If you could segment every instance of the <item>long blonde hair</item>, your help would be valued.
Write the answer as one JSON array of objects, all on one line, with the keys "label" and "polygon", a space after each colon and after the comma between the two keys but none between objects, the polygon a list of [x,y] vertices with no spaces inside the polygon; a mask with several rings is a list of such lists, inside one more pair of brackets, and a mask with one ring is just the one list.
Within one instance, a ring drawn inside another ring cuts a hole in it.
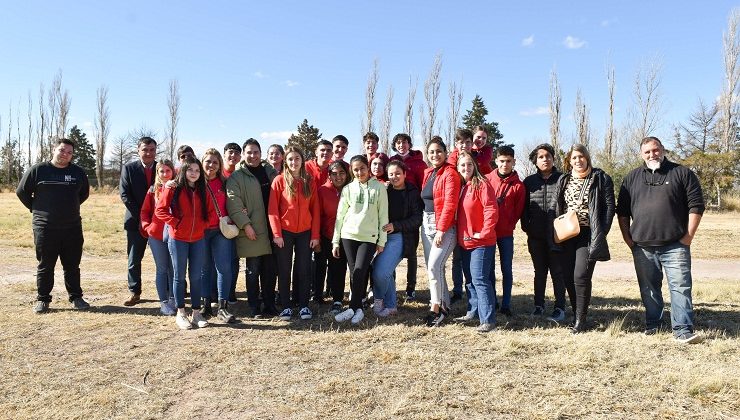
[{"label": "long blonde hair", "polygon": [[155,181],[153,185],[154,195],[156,201],[159,197],[160,192],[166,181],[162,180],[159,175],[159,169],[165,166],[169,167],[171,169],[173,177],[170,179],[174,179],[175,172],[175,168],[173,162],[167,159],[165,159],[158,162],[155,168]]},{"label": "long blonde hair", "polygon": [[468,158],[473,162],[474,172],[470,182],[473,189],[477,189],[480,187],[481,183],[486,181],[486,179],[480,172],[476,161],[472,154],[466,151],[462,150],[458,156],[458,163],[464,158]]},{"label": "long blonde hair", "polygon": [[296,194],[295,178],[291,171],[287,167],[287,162],[286,162],[288,154],[293,152],[298,154],[301,158],[301,165],[299,171],[298,177],[303,183],[303,193],[304,197],[309,198],[311,195],[311,184],[312,179],[305,169],[305,156],[300,148],[293,146],[289,146],[285,149],[283,165],[283,176],[288,189],[288,194],[290,198],[294,198]]},{"label": "long blonde hair", "polygon": [[217,175],[222,182],[226,179],[223,174],[224,164],[223,159],[221,154],[216,148],[210,148],[205,151],[201,157],[201,162],[204,162],[206,157],[210,155],[216,157],[219,163],[219,168],[217,172]]}]

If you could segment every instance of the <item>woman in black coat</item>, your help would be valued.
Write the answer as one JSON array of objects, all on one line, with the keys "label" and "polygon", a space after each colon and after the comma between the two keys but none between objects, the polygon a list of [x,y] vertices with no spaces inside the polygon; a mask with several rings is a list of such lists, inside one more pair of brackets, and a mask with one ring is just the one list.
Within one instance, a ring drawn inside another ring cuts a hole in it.
[{"label": "woman in black coat", "polygon": [[562,265],[564,282],[569,295],[575,318],[572,330],[574,334],[587,330],[586,317],[591,296],[593,271],[597,261],[608,261],[610,257],[607,238],[615,212],[615,202],[613,182],[610,176],[600,169],[592,167],[590,155],[586,147],[580,144],[576,144],[571,147],[566,156],[564,164],[564,174],[559,178],[556,188],[556,199],[551,214],[555,218],[573,209],[576,213],[580,227],[580,234],[554,246],[562,253]]}]

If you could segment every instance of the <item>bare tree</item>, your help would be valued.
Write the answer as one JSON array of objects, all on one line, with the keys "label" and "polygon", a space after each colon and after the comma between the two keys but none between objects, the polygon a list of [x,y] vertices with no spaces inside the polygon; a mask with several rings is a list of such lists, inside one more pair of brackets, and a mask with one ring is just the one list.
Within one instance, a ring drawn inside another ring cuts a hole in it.
[{"label": "bare tree", "polygon": [[[683,133],[680,137],[681,141],[677,145],[677,151],[682,154],[687,155],[695,151],[699,151],[703,153],[708,152],[708,147],[717,143],[717,117],[719,110],[718,104],[706,105],[699,97],[696,109],[690,116],[687,124],[680,124],[680,128]],[[722,138],[719,142],[721,147],[724,146]]]},{"label": "bare tree", "polygon": [[653,134],[659,127],[662,114],[662,96],[660,88],[661,82],[661,72],[662,66],[658,58],[652,58],[642,63],[636,73],[633,90],[633,107],[629,113],[629,118],[631,129],[630,149],[637,150],[641,139]]},{"label": "bare tree", "polygon": [[393,85],[390,85],[387,92],[385,106],[381,117],[379,139],[380,137],[380,148],[382,152],[388,154],[390,149],[390,140],[392,125],[392,104],[394,93]]},{"label": "bare tree", "polygon": [[610,65],[607,69],[607,79],[609,98],[608,125],[605,137],[605,157],[608,162],[613,162],[615,157],[615,140],[614,117],[615,87],[615,70],[613,65]]},{"label": "bare tree", "polygon": [[46,138],[47,116],[46,118],[47,112],[44,101],[45,93],[45,88],[43,83],[41,83],[39,89],[39,118],[37,128],[38,135],[37,138],[37,163],[46,160],[47,152],[47,146],[48,142]]},{"label": "bare tree", "polygon": [[361,136],[364,136],[367,132],[374,131],[374,122],[373,122],[376,105],[376,90],[379,77],[379,72],[378,59],[376,58],[373,62],[373,66],[369,75],[366,90],[365,100],[366,104],[366,112],[364,118],[361,123]]},{"label": "bare tree", "polygon": [[550,78],[549,101],[550,129],[550,142],[556,152],[556,156],[554,157],[556,166],[560,167],[561,152],[560,147],[560,133],[561,111],[562,97],[557,72],[553,67]]},{"label": "bare tree", "polygon": [[[427,116],[424,111],[425,111],[424,104],[420,103],[418,106],[419,120],[419,126],[422,138],[425,144],[431,139],[431,136]],[[422,147],[423,151],[427,148]]]},{"label": "bare tree", "polygon": [[97,185],[99,189],[103,187],[104,167],[104,160],[108,135],[110,130],[109,117],[110,115],[107,103],[108,97],[108,88],[104,84],[96,90],[97,102],[97,113],[94,125],[94,129],[96,145],[96,171]]},{"label": "bare tree", "polygon": [[179,85],[177,79],[172,79],[169,84],[168,105],[169,115],[169,119],[167,123],[166,153],[170,160],[174,162],[176,161],[176,150],[178,141],[177,138],[177,128],[179,120],[179,112],[180,102]]},{"label": "bare tree", "polygon": [[578,88],[576,96],[576,102],[574,112],[574,120],[576,127],[576,142],[582,144],[588,148],[590,148],[591,134],[589,109],[583,97],[582,90]]},{"label": "bare tree", "polygon": [[67,90],[63,88],[62,81],[62,70],[60,69],[54,79],[52,85],[52,89],[50,93],[53,97],[53,101],[50,101],[50,106],[55,107],[52,119],[55,122],[54,129],[55,127],[54,138],[62,138],[65,136],[71,104],[71,99]]},{"label": "bare tree", "polygon": [[53,142],[55,138],[55,131],[57,116],[57,97],[55,93],[55,83],[58,81],[55,79],[52,84],[47,93],[48,122],[47,126],[48,130],[48,135],[46,141],[46,146],[48,158],[51,158],[51,155],[53,146]]},{"label": "bare tree", "polygon": [[740,65],[737,64],[740,57],[740,36],[737,35],[740,28],[740,8],[734,8],[729,15],[727,31],[723,35],[723,53],[725,76],[725,81],[720,99],[720,117],[721,143],[723,151],[730,151],[734,143],[735,135],[737,128],[738,103],[736,99],[738,87],[740,83]]},{"label": "bare tree", "polygon": [[9,109],[8,118],[8,129],[6,145],[4,149],[5,159],[5,164],[7,173],[6,176],[6,182],[11,184],[13,177],[13,167],[12,163],[13,145],[11,135],[12,137],[12,130],[13,126],[12,121],[12,103],[10,100],[8,108]]},{"label": "bare tree", "polygon": [[450,102],[450,107],[448,111],[448,122],[447,143],[449,150],[454,142],[454,137],[455,131],[459,125],[461,104],[463,99],[462,82],[461,80],[460,85],[454,82],[450,82],[448,90],[448,95]]},{"label": "bare tree", "polygon": [[413,140],[413,131],[414,109],[414,105],[416,94],[417,87],[418,83],[418,78],[412,82],[412,78],[413,77],[409,76],[409,89],[406,104],[404,118],[404,132],[407,133]]},{"label": "bare tree", "polygon": [[433,65],[427,78],[424,84],[424,90],[426,118],[426,132],[422,131],[425,143],[429,141],[434,134],[437,117],[437,109],[441,83],[440,80],[442,64],[442,56],[439,52],[435,57]]}]

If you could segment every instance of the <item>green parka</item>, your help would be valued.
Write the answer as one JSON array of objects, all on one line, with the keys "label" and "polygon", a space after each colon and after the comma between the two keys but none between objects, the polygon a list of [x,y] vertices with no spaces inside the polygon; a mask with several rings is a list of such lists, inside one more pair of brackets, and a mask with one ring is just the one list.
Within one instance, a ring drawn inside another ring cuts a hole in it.
[{"label": "green parka", "polygon": [[[268,222],[259,181],[248,169],[246,162],[241,161],[237,170],[233,172],[226,182],[227,204],[227,210],[231,219],[240,230],[239,234],[235,239],[238,258],[245,258],[271,254],[271,249]],[[247,224],[251,224],[257,236],[256,240],[247,239],[244,228]],[[278,173],[270,166],[265,166],[268,178],[271,183]]]}]

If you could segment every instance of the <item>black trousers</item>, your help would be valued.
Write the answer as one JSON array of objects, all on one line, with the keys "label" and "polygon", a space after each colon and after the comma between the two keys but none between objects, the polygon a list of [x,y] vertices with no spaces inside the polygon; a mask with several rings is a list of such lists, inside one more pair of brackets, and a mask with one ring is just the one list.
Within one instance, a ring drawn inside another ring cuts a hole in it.
[{"label": "black trousers", "polygon": [[247,297],[249,306],[253,308],[260,308],[260,304],[263,303],[265,308],[272,308],[275,304],[275,292],[276,278],[275,255],[271,254],[267,254],[262,256],[246,258],[246,267],[245,272]]},{"label": "black trousers", "polygon": [[310,230],[299,233],[294,233],[284,230],[282,232],[284,243],[282,248],[275,248],[277,252],[278,276],[278,288],[283,308],[291,308],[291,297],[290,288],[292,279],[297,289],[297,299],[299,307],[308,307],[311,281],[311,277],[310,266],[311,268]]},{"label": "black trousers", "polygon": [[33,228],[35,250],[38,263],[37,270],[37,301],[52,302],[51,292],[54,285],[54,270],[58,258],[63,266],[65,286],[71,301],[84,295],[80,285],[80,264],[84,239],[81,225],[73,227],[57,229]]},{"label": "black trousers", "polygon": [[590,240],[591,233],[590,228],[581,226],[581,231],[579,235],[562,243],[562,266],[564,283],[569,295],[570,300],[573,311],[576,316],[586,316],[591,299],[592,283],[592,278],[596,260],[588,260],[588,247]]},{"label": "black trousers", "polygon": [[407,258],[407,283],[406,290],[408,294],[414,293],[416,286],[417,270],[418,266],[417,255],[414,254],[413,256]]},{"label": "black trousers", "polygon": [[345,280],[347,271],[347,258],[343,247],[339,246],[340,258],[334,258],[332,254],[332,244],[331,240],[321,236],[321,252],[314,254],[314,286],[313,293],[316,298],[323,298],[322,294],[324,289],[325,279],[331,294],[333,302],[342,302],[344,297]]},{"label": "black trousers", "polygon": [[532,260],[534,271],[534,302],[535,306],[544,307],[546,286],[547,284],[548,270],[552,279],[555,302],[555,307],[565,310],[565,296],[566,290],[564,282],[560,258],[561,254],[552,251],[551,247],[546,238],[538,238],[528,237],[527,243],[529,252]]},{"label": "black trousers", "polygon": [[362,300],[365,296],[367,288],[368,276],[368,271],[376,250],[376,243],[354,241],[350,239],[342,239],[341,241],[346,255],[350,273],[351,295],[350,308],[356,310],[362,308]]},{"label": "black trousers", "polygon": [[146,249],[148,240],[141,235],[138,230],[126,230],[127,240],[128,270],[128,288],[131,293],[141,294],[142,288],[141,266],[143,257]]}]

